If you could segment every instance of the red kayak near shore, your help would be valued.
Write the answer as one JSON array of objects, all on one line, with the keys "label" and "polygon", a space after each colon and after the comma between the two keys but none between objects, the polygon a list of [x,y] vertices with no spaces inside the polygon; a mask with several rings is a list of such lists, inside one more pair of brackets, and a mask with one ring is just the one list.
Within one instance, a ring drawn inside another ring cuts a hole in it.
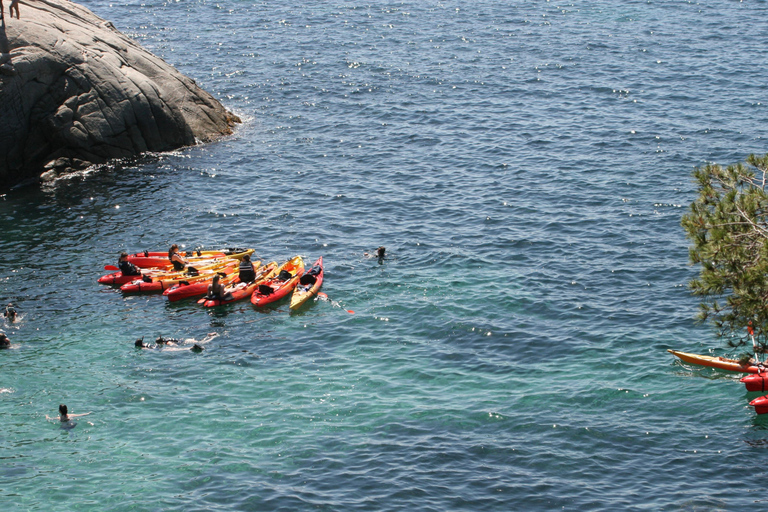
[{"label": "red kayak near shore", "polygon": [[304,270],[304,264],[301,256],[297,256],[282,265],[274,277],[265,281],[254,290],[251,296],[251,303],[258,307],[274,302],[284,297],[291,292],[298,282]]}]

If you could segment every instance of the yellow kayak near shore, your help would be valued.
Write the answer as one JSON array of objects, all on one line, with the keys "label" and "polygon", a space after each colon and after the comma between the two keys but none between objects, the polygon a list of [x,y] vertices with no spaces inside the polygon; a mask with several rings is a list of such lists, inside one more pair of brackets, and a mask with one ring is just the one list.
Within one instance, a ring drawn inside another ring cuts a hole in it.
[{"label": "yellow kayak near shore", "polygon": [[736,360],[723,357],[711,356],[694,354],[667,349],[669,352],[683,361],[688,363],[736,372],[747,373],[758,373],[758,367],[753,365],[743,365]]}]

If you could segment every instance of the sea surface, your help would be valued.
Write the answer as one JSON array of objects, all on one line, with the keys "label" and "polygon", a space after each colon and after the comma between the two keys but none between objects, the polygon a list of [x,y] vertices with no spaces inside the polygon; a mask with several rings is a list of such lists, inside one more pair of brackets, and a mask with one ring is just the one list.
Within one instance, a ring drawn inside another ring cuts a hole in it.
[{"label": "sea surface", "polygon": [[[0,300],[16,305],[22,320],[3,327],[14,347],[0,353],[0,502],[3,510],[144,511],[262,511],[765,510],[768,419],[756,416],[737,374],[681,365],[665,349],[725,355],[725,344],[708,325],[695,323],[698,302],[686,287],[695,274],[680,220],[696,193],[690,172],[706,162],[734,163],[768,151],[768,3],[757,1],[456,1],[282,2],[234,0],[125,3],[89,0],[83,4],[197,81],[244,121],[234,135],[222,141],[94,170],[41,189],[20,188],[0,198]],[[184,249],[251,246],[263,262],[301,255],[307,263],[324,257],[328,301],[316,301],[291,315],[286,301],[260,310],[246,302],[205,310],[192,301],[172,303],[157,295],[126,296],[95,281],[122,251],[165,250],[174,242]],[[184,345],[160,350],[135,350],[134,339],[162,336],[190,339]],[[54,418],[60,403],[83,415],[64,428]],[[185,349],[214,332],[199,355]],[[386,260],[364,256],[383,244]]]}]

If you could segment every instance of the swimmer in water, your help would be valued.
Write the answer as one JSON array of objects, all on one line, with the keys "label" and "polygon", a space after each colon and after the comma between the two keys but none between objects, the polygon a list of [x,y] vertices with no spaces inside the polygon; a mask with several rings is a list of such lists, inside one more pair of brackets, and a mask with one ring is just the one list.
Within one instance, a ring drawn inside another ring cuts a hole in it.
[{"label": "swimmer in water", "polygon": [[9,303],[6,307],[4,312],[4,316],[7,320],[7,321],[12,323],[15,322],[18,315],[17,312],[11,303]]},{"label": "swimmer in water", "polygon": [[[216,333],[208,333],[202,340],[198,341],[194,338],[180,339],[160,336],[156,338],[154,346],[143,342],[144,337],[136,340],[134,344],[136,348],[145,349],[151,349],[160,348],[163,346],[169,347],[163,351],[173,351],[188,350],[178,346],[191,343],[194,345],[188,349],[195,353],[203,352],[204,348],[203,345],[219,335]],[[177,348],[170,348],[172,347],[179,347]]]},{"label": "swimmer in water", "polygon": [[[91,414],[91,412],[84,413],[78,414],[68,414],[68,409],[66,405],[60,403],[59,408],[59,422],[64,423],[69,422],[72,418],[84,416]],[[55,420],[58,418],[46,416],[46,420]]]},{"label": "swimmer in water", "polygon": [[3,333],[0,333],[0,349],[7,349],[11,347],[11,343],[9,338]]},{"label": "swimmer in water", "polygon": [[157,338],[156,337],[155,343],[158,345],[177,345],[184,342],[183,341],[183,340],[172,338],[165,338],[161,336]]},{"label": "swimmer in water", "polygon": [[154,348],[150,345],[143,343],[144,337],[141,338],[136,340],[134,344],[135,347],[138,348],[144,349],[145,348],[149,349]]},{"label": "swimmer in water", "polygon": [[385,256],[386,248],[383,246],[379,246],[381,247],[378,247],[375,254],[373,254],[366,252],[364,254],[366,257],[371,258],[375,257],[378,259],[378,263],[381,264],[386,257]]}]

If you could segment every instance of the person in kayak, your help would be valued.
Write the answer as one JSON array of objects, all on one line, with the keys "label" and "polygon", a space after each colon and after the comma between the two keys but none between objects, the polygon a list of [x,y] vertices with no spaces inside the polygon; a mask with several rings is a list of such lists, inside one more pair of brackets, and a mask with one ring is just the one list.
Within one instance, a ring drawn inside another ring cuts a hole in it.
[{"label": "person in kayak", "polygon": [[225,291],[226,287],[220,282],[221,277],[217,273],[213,278],[212,283],[208,287],[208,292],[207,296],[209,299],[230,300],[232,297],[231,293]]},{"label": "person in kayak", "polygon": [[187,261],[183,258],[179,252],[178,244],[173,244],[170,248],[168,253],[168,257],[171,263],[173,264],[174,270],[180,271],[185,269],[187,265]]},{"label": "person in kayak", "polygon": [[9,338],[3,333],[0,333],[0,349],[7,349],[11,347],[11,343]]},{"label": "person in kayak", "polygon": [[128,253],[122,252],[119,257],[118,262],[118,266],[123,276],[140,276],[141,274],[139,268],[128,260]]},{"label": "person in kayak", "polygon": [[253,263],[251,262],[250,255],[246,254],[242,259],[239,266],[239,276],[240,282],[246,283],[250,283],[256,279],[256,275]]}]

